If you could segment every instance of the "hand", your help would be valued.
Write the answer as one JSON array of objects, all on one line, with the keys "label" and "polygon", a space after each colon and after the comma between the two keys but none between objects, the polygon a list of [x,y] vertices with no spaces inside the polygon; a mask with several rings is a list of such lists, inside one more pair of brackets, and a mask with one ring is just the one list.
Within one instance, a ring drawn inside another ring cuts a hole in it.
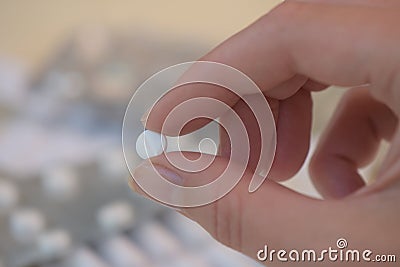
[{"label": "hand", "polygon": [[[249,111],[242,101],[224,89],[209,85],[193,85],[175,89],[160,100],[149,115],[146,128],[159,132],[166,114],[182,101],[195,97],[204,96],[216,98],[230,105],[243,119],[250,133],[251,157],[247,172],[239,184],[223,198],[207,206],[181,209],[182,213],[200,224],[219,241],[254,258],[265,245],[274,250],[309,249],[320,250],[335,247],[336,239],[343,237],[347,239],[350,249],[370,249],[375,254],[395,254],[400,261],[400,243],[398,226],[400,222],[400,131],[396,129],[400,110],[400,3],[395,0],[311,1],[286,1],[251,25],[226,41],[200,60],[220,62],[239,69],[255,81],[271,104],[277,125],[277,149],[275,159],[267,180],[255,193],[249,194],[247,190],[254,165],[258,157],[255,144],[259,135],[253,133],[255,127]],[[313,183],[326,200],[317,200],[292,191],[276,182],[292,177],[301,167],[308,152],[312,112],[311,92],[323,90],[332,85],[351,87],[343,98],[322,138],[310,164],[310,172]],[[229,152],[229,143],[223,133],[221,139],[221,156],[216,158],[212,165],[204,171],[193,174],[174,169],[162,155],[150,160],[167,180],[179,177],[184,185],[190,185],[217,177],[226,165]],[[390,140],[391,146],[375,182],[367,185],[356,170],[372,161],[381,139]],[[199,119],[185,125],[184,134],[193,131],[203,126],[207,121]],[[150,175],[145,167],[149,160],[135,170],[134,176]],[[332,266],[332,261],[318,262],[323,266]],[[350,262],[337,262],[348,267]],[[132,181],[132,188],[140,190]],[[276,260],[268,265],[281,263]],[[301,266],[310,266],[307,261]]]}]

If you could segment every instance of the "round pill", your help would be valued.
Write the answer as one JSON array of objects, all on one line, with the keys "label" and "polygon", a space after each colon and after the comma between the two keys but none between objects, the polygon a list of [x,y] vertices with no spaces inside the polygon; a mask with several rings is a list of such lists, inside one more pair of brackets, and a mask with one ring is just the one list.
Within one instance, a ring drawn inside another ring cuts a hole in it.
[{"label": "round pill", "polygon": [[101,228],[106,231],[112,233],[128,229],[133,226],[134,222],[134,211],[132,207],[129,203],[125,202],[119,202],[119,201],[107,205],[101,208],[98,212],[97,217],[97,221]]},{"label": "round pill", "polygon": [[25,243],[31,242],[37,238],[45,227],[45,220],[42,214],[38,211],[34,209],[20,209],[22,210],[17,210],[11,215],[10,220],[10,230],[15,240]]},{"label": "round pill", "polygon": [[37,242],[37,246],[40,253],[47,259],[52,259],[66,255],[69,251],[71,246],[71,238],[68,232],[59,228],[58,230],[54,230],[49,232],[42,233],[38,238]]},{"label": "round pill", "polygon": [[53,166],[47,169],[42,175],[41,183],[44,190],[49,196],[54,197],[60,200],[70,199],[76,195],[79,189],[79,181],[77,173],[70,167],[66,166]]},{"label": "round pill", "polygon": [[166,149],[167,145],[167,140],[165,136],[159,133],[148,130],[146,130],[142,133],[141,133],[137,139],[136,144],[136,149],[137,153],[142,159],[146,159],[152,157],[160,155]]}]

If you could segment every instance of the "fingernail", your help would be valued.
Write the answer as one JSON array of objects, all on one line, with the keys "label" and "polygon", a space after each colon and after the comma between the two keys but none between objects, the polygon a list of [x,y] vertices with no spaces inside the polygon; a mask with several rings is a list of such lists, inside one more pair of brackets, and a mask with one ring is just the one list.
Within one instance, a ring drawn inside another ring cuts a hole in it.
[{"label": "fingernail", "polygon": [[147,161],[143,164],[139,165],[135,170],[133,175],[135,176],[133,177],[139,177],[144,179],[148,176],[152,176],[157,175],[157,173],[167,180],[177,185],[183,185],[184,180],[182,177],[172,170],[161,165],[156,164],[152,164],[152,163]]},{"label": "fingernail", "polygon": [[183,178],[175,172],[168,168],[166,168],[160,165],[154,165],[155,168],[161,176],[173,183],[179,185],[183,185]]},{"label": "fingernail", "polygon": [[145,124],[149,116],[151,109],[148,109],[142,116],[140,120],[143,125],[144,127],[145,125]]}]

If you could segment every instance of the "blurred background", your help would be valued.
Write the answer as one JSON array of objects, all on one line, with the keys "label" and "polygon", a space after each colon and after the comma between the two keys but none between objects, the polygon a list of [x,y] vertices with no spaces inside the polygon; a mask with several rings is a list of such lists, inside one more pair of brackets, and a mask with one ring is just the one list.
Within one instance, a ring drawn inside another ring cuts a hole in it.
[{"label": "blurred background", "polygon": [[[88,266],[131,267],[139,266],[210,267],[259,266],[255,262],[215,242],[200,227],[168,209],[155,204],[132,193],[127,185],[128,173],[123,158],[120,139],[123,115],[129,100],[136,88],[148,77],[165,67],[178,63],[195,60],[222,41],[243,28],[264,14],[280,1],[186,1],[180,0],[122,1],[63,1],[21,1],[1,0],[0,5],[0,261],[2,267],[65,266]],[[329,90],[316,96],[313,136],[318,137],[343,90]],[[319,197],[308,180],[305,168],[287,185],[307,194]]]}]

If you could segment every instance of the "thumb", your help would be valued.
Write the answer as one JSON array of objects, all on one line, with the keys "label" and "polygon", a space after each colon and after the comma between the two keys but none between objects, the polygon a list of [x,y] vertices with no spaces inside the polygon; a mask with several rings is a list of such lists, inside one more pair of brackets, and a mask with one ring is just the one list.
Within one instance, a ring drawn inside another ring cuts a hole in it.
[{"label": "thumb", "polygon": [[[253,174],[246,170],[239,183],[228,193],[218,200],[204,206],[189,208],[179,208],[184,215],[197,222],[204,228],[216,239],[222,243],[251,257],[256,258],[257,252],[267,244],[276,249],[288,247],[292,248],[317,247],[324,245],[317,242],[323,237],[323,241],[334,241],[337,237],[334,229],[325,227],[331,220],[335,202],[323,201],[310,198],[295,192],[273,181],[268,180],[254,193],[248,193],[248,186]],[[217,179],[229,163],[227,158],[215,157],[209,167],[202,171],[196,172],[189,172],[180,170],[171,165],[164,154],[146,161],[135,170],[131,186],[136,191],[142,191],[134,182],[143,179],[148,179],[159,174],[164,178],[174,183],[189,187],[203,185]],[[170,152],[167,157],[185,157],[191,159],[199,158],[199,153],[190,153]],[[212,155],[202,154],[200,160],[209,160]]]}]

